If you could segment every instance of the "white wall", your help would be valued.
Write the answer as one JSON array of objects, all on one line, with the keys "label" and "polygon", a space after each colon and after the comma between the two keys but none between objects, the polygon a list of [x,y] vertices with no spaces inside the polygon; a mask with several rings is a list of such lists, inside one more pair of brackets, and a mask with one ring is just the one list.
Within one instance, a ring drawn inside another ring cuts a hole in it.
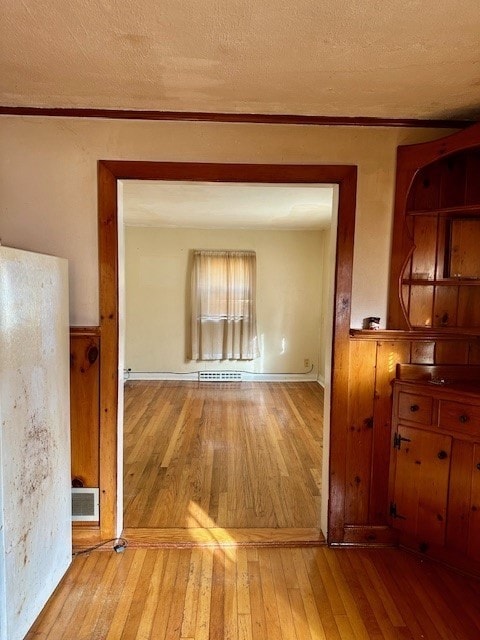
[{"label": "white wall", "polygon": [[[313,366],[308,379],[317,379],[321,339],[320,330],[322,316],[325,233],[320,231],[297,231],[147,228],[127,226],[125,231],[126,299],[126,366],[136,372],[189,372],[201,369],[238,369],[262,373],[295,373],[306,374],[310,368],[303,365],[307,357]],[[249,362],[200,363],[186,359],[189,326],[188,307],[191,249],[240,249],[257,251],[257,325],[261,357]]]},{"label": "white wall", "polygon": [[385,321],[386,312],[396,146],[402,144],[447,136],[448,130],[387,128],[331,127],[181,122],[154,122],[0,116],[0,214],[0,234],[3,244],[58,255],[70,259],[70,320],[73,325],[98,325],[97,194],[97,163],[98,159],[174,161],[273,163],[358,164],[358,196],[353,279],[352,326],[360,327],[365,316],[380,316]]},{"label": "white wall", "polygon": [[67,272],[67,261],[0,247],[0,380],[0,585],[0,639],[5,640],[22,640],[71,563],[71,499],[69,381],[70,377]]}]

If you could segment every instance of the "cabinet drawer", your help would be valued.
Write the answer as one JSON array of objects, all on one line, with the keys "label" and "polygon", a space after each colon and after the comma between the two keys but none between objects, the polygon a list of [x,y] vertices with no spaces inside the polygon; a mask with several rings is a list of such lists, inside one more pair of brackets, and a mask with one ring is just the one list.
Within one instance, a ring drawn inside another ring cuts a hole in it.
[{"label": "cabinet drawer", "polygon": [[404,392],[399,392],[398,411],[400,420],[405,420],[425,424],[431,424],[432,420],[432,397]]},{"label": "cabinet drawer", "polygon": [[448,429],[476,436],[480,435],[480,406],[466,404],[463,402],[448,401],[440,400],[439,405],[439,426],[443,429]]}]

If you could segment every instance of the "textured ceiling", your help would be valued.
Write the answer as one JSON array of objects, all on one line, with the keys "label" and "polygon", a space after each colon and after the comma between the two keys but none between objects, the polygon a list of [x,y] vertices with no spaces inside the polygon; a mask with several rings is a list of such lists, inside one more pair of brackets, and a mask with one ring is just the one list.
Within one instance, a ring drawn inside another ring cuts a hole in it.
[{"label": "textured ceiling", "polygon": [[350,116],[401,118],[474,118],[480,116],[480,6],[478,0],[328,0],[271,0],[263,3],[256,0],[162,0],[62,0],[3,0],[0,33],[0,104],[10,106],[63,107]]},{"label": "textured ceiling", "polygon": [[262,229],[324,229],[330,225],[332,210],[333,187],[325,185],[268,185],[219,183],[151,181],[125,180],[123,184],[123,195],[124,223],[130,226],[205,228],[233,229],[237,228]]}]

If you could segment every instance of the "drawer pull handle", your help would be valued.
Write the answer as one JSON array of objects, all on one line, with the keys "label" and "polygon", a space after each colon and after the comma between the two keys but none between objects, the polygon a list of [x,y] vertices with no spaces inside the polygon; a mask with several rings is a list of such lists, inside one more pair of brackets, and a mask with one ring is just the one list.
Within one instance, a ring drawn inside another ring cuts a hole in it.
[{"label": "drawer pull handle", "polygon": [[414,404],[410,406],[410,410],[411,412],[415,412],[419,411],[420,407],[418,406],[420,405]]},{"label": "drawer pull handle", "polygon": [[447,458],[448,456],[447,452],[443,450],[440,450],[437,455],[437,457],[441,460],[443,460]]},{"label": "drawer pull handle", "polygon": [[468,422],[469,418],[468,415],[464,414],[463,414],[459,416],[459,421],[464,424],[464,423]]},{"label": "drawer pull handle", "polygon": [[478,462],[476,466],[477,470],[479,470],[480,472],[480,462],[479,463]]}]

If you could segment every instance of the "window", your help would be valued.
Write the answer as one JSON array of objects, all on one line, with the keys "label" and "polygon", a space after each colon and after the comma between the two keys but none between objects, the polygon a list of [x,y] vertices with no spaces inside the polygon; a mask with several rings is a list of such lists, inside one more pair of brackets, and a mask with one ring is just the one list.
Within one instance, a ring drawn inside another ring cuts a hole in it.
[{"label": "window", "polygon": [[196,250],[194,253],[192,275],[192,302],[191,335],[192,349],[191,360],[250,360],[259,356],[256,328],[256,307],[255,303],[256,281],[256,254],[252,251],[204,251]]}]

